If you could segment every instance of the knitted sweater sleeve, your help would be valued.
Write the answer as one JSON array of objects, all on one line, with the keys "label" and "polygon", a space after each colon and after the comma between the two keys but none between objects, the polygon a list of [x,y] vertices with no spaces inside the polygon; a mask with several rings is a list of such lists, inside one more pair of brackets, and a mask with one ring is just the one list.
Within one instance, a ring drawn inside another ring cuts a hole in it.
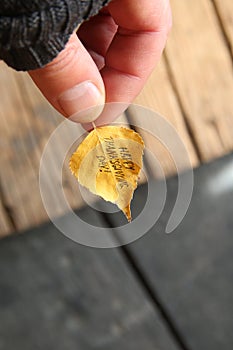
[{"label": "knitted sweater sleeve", "polygon": [[0,59],[4,60],[7,64],[17,70],[32,70],[43,66],[53,60],[65,46],[71,34],[80,23],[94,15],[104,6],[110,1],[108,0],[20,0],[0,0]]}]

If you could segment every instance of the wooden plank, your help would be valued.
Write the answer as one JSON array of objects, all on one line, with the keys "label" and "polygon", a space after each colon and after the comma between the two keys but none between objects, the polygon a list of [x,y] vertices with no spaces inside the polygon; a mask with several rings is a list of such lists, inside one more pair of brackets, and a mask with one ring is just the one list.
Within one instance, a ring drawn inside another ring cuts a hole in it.
[{"label": "wooden plank", "polygon": [[[142,92],[135,101],[136,104],[149,108],[160,114],[164,119],[169,121],[175,129],[179,138],[181,139],[185,146],[189,155],[190,160],[193,167],[197,166],[199,162],[192,140],[187,130],[184,119],[170,81],[166,67],[164,57],[158,66],[152,74]],[[153,152],[158,160],[166,176],[176,173],[177,171],[176,167],[172,158],[172,150],[167,150],[159,140],[145,132],[140,131],[148,144],[153,148]],[[130,121],[133,125],[137,118],[145,118],[145,125],[149,128],[154,125],[150,125],[145,115],[141,115],[141,110],[137,112],[137,108],[132,107],[129,109]],[[183,170],[187,169],[187,165],[182,160],[182,154],[180,154],[180,163]],[[163,140],[162,130],[157,129],[157,136]],[[158,173],[154,173],[154,177],[158,177]]]},{"label": "wooden plank", "polygon": [[[53,130],[64,120],[62,116],[55,111],[45,100],[39,91],[34,85],[28,75],[21,73],[15,75],[19,87],[23,87],[23,94],[21,94],[22,100],[24,104],[33,116],[34,119],[38,119],[38,124],[36,132],[41,134],[44,138],[42,144],[37,144],[42,153],[43,148],[47,141],[48,137]],[[80,142],[80,140],[77,141],[67,155],[65,165],[63,171],[63,189],[66,197],[72,209],[76,209],[81,207],[86,204],[98,206],[97,202],[100,198],[94,195],[93,195],[79,186],[76,179],[70,173],[68,164],[69,162],[69,157],[76,148]],[[66,130],[66,133],[61,135],[59,142],[59,146],[62,151],[64,145],[71,137],[71,132]],[[126,127],[130,127],[124,113],[116,121]],[[51,166],[48,170],[48,178],[50,177],[55,178],[52,174],[54,171]],[[140,181],[140,183],[145,182],[145,178],[142,174]],[[76,126],[78,130],[83,130],[80,126]],[[58,214],[64,214],[61,208]],[[56,207],[56,203],[51,202],[51,205]],[[33,124],[32,119],[29,124]],[[85,195],[85,198],[82,196]]]},{"label": "wooden plank", "polygon": [[9,219],[6,213],[3,205],[1,199],[0,200],[0,238],[5,236],[12,232],[13,229],[11,224],[10,223]]},{"label": "wooden plank", "polygon": [[[28,171],[25,171],[28,165],[29,159],[26,155],[25,145],[22,141],[24,136],[23,129],[24,120],[23,118],[25,111],[23,108],[11,71],[5,68],[6,67],[1,63],[1,70],[0,74],[2,83],[0,88],[1,92],[1,108],[0,112],[1,118],[1,122],[0,135],[2,143],[1,170],[1,184],[7,205],[14,214],[16,224],[23,228],[28,218],[33,217],[31,201],[25,197],[19,200],[19,192],[28,189],[30,182],[30,192],[34,191],[33,180],[35,175],[34,170],[31,166],[28,167]],[[26,138],[27,142],[30,143],[30,138]],[[27,178],[25,182],[25,174]],[[17,216],[15,208],[18,212]]]},{"label": "wooden plank", "polygon": [[[14,350],[48,349],[64,350],[79,349],[85,350],[92,349],[112,350],[125,349],[169,350],[179,350],[162,321],[157,311],[148,299],[143,289],[126,263],[120,249],[92,249],[78,245],[57,232],[54,226],[50,224],[32,232],[9,239],[0,242],[0,339],[0,349]],[[92,218],[97,226],[101,225],[100,219],[96,214],[85,209],[81,215]]]},{"label": "wooden plank", "polygon": [[[38,182],[38,175],[41,156],[44,148],[51,134],[64,119],[50,106],[35,86],[27,74],[23,73],[16,73],[2,64],[0,73],[2,82],[3,82],[1,94],[2,103],[1,116],[1,138],[4,148],[4,156],[1,160],[2,164],[2,184],[7,203],[14,214],[15,225],[19,231],[41,223],[47,220],[47,215],[44,209],[41,199]],[[65,144],[69,143],[71,136],[71,130],[65,130],[58,140],[57,145],[57,150],[48,165],[47,175],[48,181],[48,190],[51,194],[50,207],[50,213],[54,216],[62,215],[66,209],[62,204],[62,197],[54,195],[56,184],[58,180],[60,169],[57,168],[57,159],[64,150]],[[63,188],[66,197],[71,207],[76,209],[87,203],[92,204],[97,200],[97,196],[89,195],[86,191],[84,201],[76,180],[71,174],[68,168],[69,157],[79,143],[75,143],[68,152],[63,169]],[[123,115],[117,120],[127,126],[128,124],[126,117]],[[82,130],[80,126],[74,125],[77,129]],[[143,175],[140,182],[145,181]]]},{"label": "wooden plank", "polygon": [[[232,289],[233,271],[232,257],[233,243],[233,230],[232,207],[233,187],[232,183],[233,167],[233,155],[231,155],[195,170],[195,186],[191,205],[182,223],[171,235],[165,235],[165,227],[177,194],[177,183],[176,178],[168,180],[167,206],[159,221],[145,236],[128,247],[139,269],[152,290],[158,297],[170,316],[171,320],[175,323],[189,350],[207,349],[218,350],[227,350],[233,347],[232,319],[233,309],[233,293]],[[116,217],[115,224],[119,224]]]},{"label": "wooden plank", "polygon": [[[21,93],[22,102],[27,109],[30,116],[28,124],[33,127],[35,119],[37,122],[35,129],[35,134],[40,135],[40,141],[37,145],[41,157],[44,148],[49,138],[52,133],[64,119],[60,114],[55,111],[52,107],[45,99],[40,92],[35,86],[29,76],[23,73],[15,73],[14,76]],[[79,208],[85,204],[77,188],[77,183],[73,176],[72,177],[68,167],[69,157],[76,146],[73,146],[71,151],[67,149],[68,152],[63,169],[63,189],[66,197],[72,209],[73,208]],[[66,129],[62,135],[61,135],[57,146],[58,152],[64,151],[65,143],[66,145],[71,137],[71,130]],[[48,169],[48,177],[53,178],[57,176],[54,167],[54,159],[51,159],[51,165]],[[64,214],[62,207],[61,207],[56,215]],[[81,125],[74,125],[78,130],[82,130]],[[40,159],[38,159],[36,166],[38,168]],[[50,205],[57,207],[57,202]]]},{"label": "wooden plank", "polygon": [[[2,160],[2,169],[4,169],[2,176],[2,183],[7,202],[12,211],[14,212],[15,224],[19,231],[41,223],[48,219],[42,203],[38,183],[38,175],[40,159],[44,148],[51,134],[64,119],[48,104],[34,85],[28,75],[21,73],[16,73],[2,65],[1,75],[1,79],[5,84],[4,92],[2,90],[2,116],[1,123],[2,139],[5,145],[4,152],[5,156]],[[61,135],[57,145],[57,154],[52,158],[47,170],[48,185],[48,189],[51,193],[50,210],[53,216],[63,215],[65,210],[62,204],[62,199],[53,195],[60,169],[57,169],[55,158],[64,150],[64,146],[71,137],[69,130],[65,130],[67,131]],[[69,156],[77,146],[77,142],[69,152],[66,158],[63,170],[63,187],[67,200],[72,208],[78,208],[87,203],[91,205],[97,200],[97,196],[89,195],[86,191],[84,201],[76,180],[71,174],[68,168]],[[123,124],[129,125],[124,114],[117,120]],[[14,148],[12,146],[12,141],[18,146]],[[14,164],[17,164],[17,173],[14,168]],[[142,177],[141,182],[146,180]],[[75,127],[82,129],[76,125]]]},{"label": "wooden plank", "polygon": [[[1,64],[0,69],[1,83],[1,138],[3,149],[3,157],[1,157],[1,184],[4,194],[6,202],[13,214],[16,228],[20,230],[39,224],[47,219],[47,214],[44,209],[41,199],[39,188],[38,178],[39,164],[44,146],[47,141],[50,134],[60,122],[60,119],[56,116],[49,118],[51,111],[48,110],[44,100],[36,101],[35,108],[39,108],[35,114],[31,107],[28,95],[35,96],[36,92],[35,88],[28,79],[29,86],[24,86],[22,77],[12,70]],[[59,172],[51,159],[51,164],[48,170],[48,179],[56,183]],[[53,198],[53,204],[54,216],[58,215],[63,213],[60,204],[59,198]],[[63,138],[57,148],[62,147]],[[64,134],[64,138],[69,136]]]},{"label": "wooden plank", "polygon": [[232,1],[230,0],[226,0],[222,1],[218,0],[214,0],[214,2],[216,5],[217,10],[219,15],[225,32],[228,40],[232,55],[233,55],[233,14]]},{"label": "wooden plank", "polygon": [[186,116],[186,120],[193,135],[203,162],[230,152],[233,148],[233,110],[232,106],[233,94],[233,85],[232,64],[230,55],[227,47],[225,44],[213,5],[209,0],[194,1],[190,2],[185,0],[171,0],[174,23],[168,42],[166,53],[169,63],[171,74]]}]

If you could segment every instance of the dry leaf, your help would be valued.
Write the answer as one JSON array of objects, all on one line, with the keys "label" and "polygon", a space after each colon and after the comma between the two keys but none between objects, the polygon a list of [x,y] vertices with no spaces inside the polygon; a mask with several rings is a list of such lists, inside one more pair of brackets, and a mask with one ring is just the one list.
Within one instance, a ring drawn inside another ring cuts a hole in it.
[{"label": "dry leaf", "polygon": [[128,128],[111,126],[97,127],[89,134],[79,146],[70,159],[70,167],[71,171],[76,177],[81,185],[85,186],[93,193],[100,196],[107,201],[114,203],[123,211],[129,221],[131,221],[130,203],[134,192],[137,186],[137,182],[140,171],[142,167],[142,159],[144,143],[140,135]]}]

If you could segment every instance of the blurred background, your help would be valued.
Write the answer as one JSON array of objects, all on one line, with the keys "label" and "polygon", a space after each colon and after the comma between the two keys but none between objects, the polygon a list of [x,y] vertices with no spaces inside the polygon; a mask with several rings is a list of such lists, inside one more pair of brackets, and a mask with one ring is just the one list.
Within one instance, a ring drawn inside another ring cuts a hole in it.
[{"label": "blurred background", "polygon": [[[172,156],[163,144],[144,133],[145,142],[152,144],[156,157],[166,176],[168,190],[165,208],[158,222],[144,237],[128,246],[106,250],[90,248],[79,245],[62,236],[50,222],[42,202],[38,183],[39,165],[43,150],[51,134],[64,119],[45,100],[26,74],[15,72],[0,61],[0,145],[1,149],[0,170],[0,350],[27,349],[128,349],[175,349],[188,350],[215,349],[228,350],[233,348],[233,234],[233,76],[232,72],[233,38],[233,0],[172,0],[173,25],[163,57],[135,103],[158,112],[172,124],[187,150],[190,161],[189,167],[180,153],[179,162],[184,178],[190,169],[194,168],[194,191],[190,207],[183,221],[171,235],[165,235],[165,227],[176,198],[178,187],[176,169]],[[62,180],[65,193],[70,205],[87,221],[91,218],[93,225],[109,227],[110,234],[117,232],[112,229],[123,221],[121,214],[105,215],[88,207],[77,189],[76,183],[69,171],[68,167],[64,167]],[[133,215],[137,215],[139,203],[143,203],[147,189],[146,179],[142,175],[141,184],[135,195],[132,209]],[[132,105],[120,119],[125,124],[136,124],[137,113]],[[54,216],[68,218],[55,195],[51,200]],[[161,179],[147,159],[145,170],[157,186]],[[59,175],[53,160],[48,168],[48,177],[56,184]],[[57,150],[57,154],[71,137],[68,131],[60,139]],[[148,128],[145,111],[145,124]]]}]

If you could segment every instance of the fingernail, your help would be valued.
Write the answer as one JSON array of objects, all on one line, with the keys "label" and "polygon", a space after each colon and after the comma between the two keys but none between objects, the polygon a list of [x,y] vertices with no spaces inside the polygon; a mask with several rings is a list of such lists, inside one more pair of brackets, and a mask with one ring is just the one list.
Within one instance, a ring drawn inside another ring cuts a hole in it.
[{"label": "fingernail", "polygon": [[81,83],[64,92],[59,96],[58,101],[60,106],[63,110],[68,116],[70,120],[81,123],[90,122],[94,121],[99,115],[102,112],[104,104],[104,96],[98,89],[91,81],[85,81]]}]

